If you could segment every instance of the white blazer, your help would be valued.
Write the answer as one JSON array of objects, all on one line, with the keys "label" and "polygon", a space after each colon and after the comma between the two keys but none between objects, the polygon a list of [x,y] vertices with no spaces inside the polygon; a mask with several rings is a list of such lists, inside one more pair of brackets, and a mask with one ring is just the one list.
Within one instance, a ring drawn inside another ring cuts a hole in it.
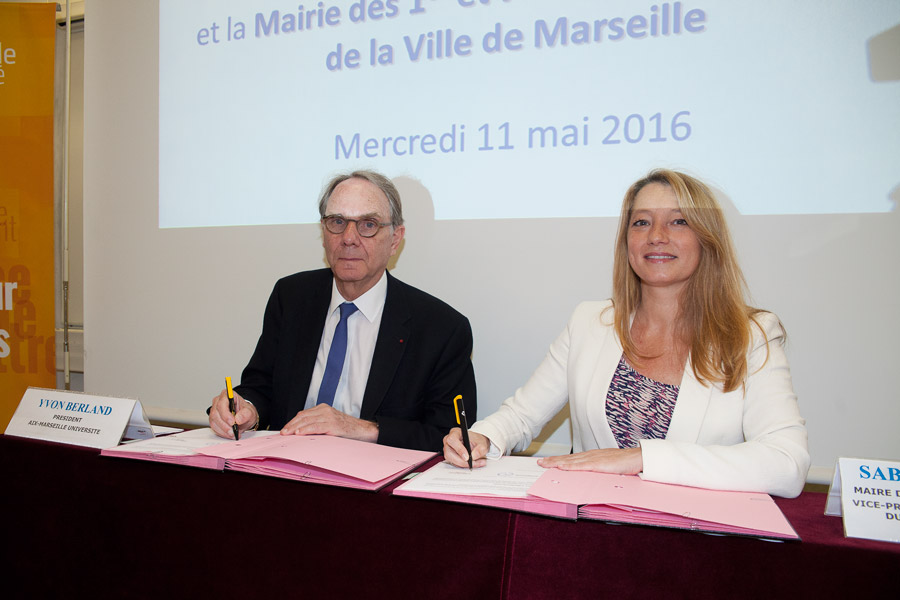
[{"label": "white blazer", "polygon": [[[642,440],[643,479],[713,489],[763,492],[792,498],[802,492],[809,466],[807,432],[799,411],[783,346],[783,331],[775,315],[761,312],[756,317],[765,332],[765,339],[756,326],[748,354],[748,377],[744,386],[724,394],[720,385],[704,385],[695,378],[688,358],[668,432],[664,440]],[[502,454],[524,450],[550,419],[569,401],[572,421],[574,452],[618,447],[604,411],[609,386],[623,351],[612,324],[613,314],[610,301],[581,303],[531,378],[492,415],[472,426],[472,430],[487,436]]]}]

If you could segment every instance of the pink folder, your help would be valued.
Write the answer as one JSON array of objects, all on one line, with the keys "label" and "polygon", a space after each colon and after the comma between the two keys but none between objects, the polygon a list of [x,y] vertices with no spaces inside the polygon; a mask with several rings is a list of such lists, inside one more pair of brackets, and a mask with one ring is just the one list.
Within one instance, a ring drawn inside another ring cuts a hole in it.
[{"label": "pink folder", "polygon": [[144,451],[140,449],[131,449],[119,445],[118,447],[101,450],[101,455],[163,463],[174,464],[217,470],[223,470],[225,461],[220,458],[195,454],[178,456],[165,454],[153,451]]},{"label": "pink folder", "polygon": [[322,484],[375,491],[407,473],[436,454],[431,452],[403,449],[325,435],[295,436],[272,435],[267,437],[228,442],[198,450],[200,454],[225,459],[225,469]]},{"label": "pink folder", "polygon": [[[219,470],[224,468],[225,459],[196,453],[201,447],[221,444],[222,439],[217,436],[208,428],[201,428],[134,442],[128,442],[112,448],[103,449],[100,455],[189,466]],[[270,432],[254,432],[249,435],[264,435]]]},{"label": "pink folder", "polygon": [[697,530],[709,532],[781,539],[800,539],[773,500],[768,494],[712,490],[645,481],[638,477],[579,471],[565,471],[553,469],[544,473],[527,493],[552,501],[582,505],[577,515],[582,518]]},{"label": "pink folder", "polygon": [[[578,507],[574,504],[557,502],[530,495],[526,491],[544,470],[536,465],[537,457],[504,457],[498,461],[490,461],[487,467],[471,471],[453,466],[445,462],[439,463],[393,490],[394,495],[480,505],[573,520],[577,518]],[[465,481],[471,477],[473,481]]]},{"label": "pink folder", "polygon": [[523,498],[510,498],[498,496],[482,495],[475,495],[445,494],[429,492],[409,491],[398,488],[393,491],[394,495],[446,501],[460,503],[478,505],[565,519],[575,521],[579,514],[577,505],[549,501],[531,496]]}]

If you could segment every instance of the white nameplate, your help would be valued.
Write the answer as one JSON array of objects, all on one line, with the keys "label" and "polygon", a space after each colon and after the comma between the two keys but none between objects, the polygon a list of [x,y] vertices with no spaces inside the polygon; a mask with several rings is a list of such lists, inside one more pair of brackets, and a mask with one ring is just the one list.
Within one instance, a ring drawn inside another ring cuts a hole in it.
[{"label": "white nameplate", "polygon": [[900,543],[900,462],[892,461],[843,458],[838,458],[834,477],[827,499],[825,515],[843,516],[845,537],[851,537]]},{"label": "white nameplate", "polygon": [[143,439],[153,437],[153,430],[143,413],[141,404],[137,400],[97,396],[76,392],[29,387],[23,396],[5,432],[9,435],[103,449],[117,446],[128,428],[127,437]]}]

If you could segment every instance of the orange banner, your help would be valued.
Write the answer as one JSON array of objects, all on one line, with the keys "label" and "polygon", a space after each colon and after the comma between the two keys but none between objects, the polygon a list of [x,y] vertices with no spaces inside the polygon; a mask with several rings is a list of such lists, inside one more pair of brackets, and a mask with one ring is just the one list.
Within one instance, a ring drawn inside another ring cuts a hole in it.
[{"label": "orange banner", "polygon": [[54,388],[56,380],[55,355],[53,191],[54,187],[53,158],[55,13],[55,4],[0,3],[0,431],[5,429],[26,388],[31,385]]}]

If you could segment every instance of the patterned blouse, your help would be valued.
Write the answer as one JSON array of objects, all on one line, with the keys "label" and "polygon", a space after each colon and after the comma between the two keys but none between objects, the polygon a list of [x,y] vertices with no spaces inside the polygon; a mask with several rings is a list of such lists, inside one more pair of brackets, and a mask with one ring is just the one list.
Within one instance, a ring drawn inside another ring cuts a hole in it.
[{"label": "patterned blouse", "polygon": [[666,436],[679,391],[679,386],[661,383],[648,378],[635,371],[627,362],[623,353],[609,387],[606,402],[606,415],[619,448],[631,448],[638,447],[638,441],[644,439],[662,439]]}]

